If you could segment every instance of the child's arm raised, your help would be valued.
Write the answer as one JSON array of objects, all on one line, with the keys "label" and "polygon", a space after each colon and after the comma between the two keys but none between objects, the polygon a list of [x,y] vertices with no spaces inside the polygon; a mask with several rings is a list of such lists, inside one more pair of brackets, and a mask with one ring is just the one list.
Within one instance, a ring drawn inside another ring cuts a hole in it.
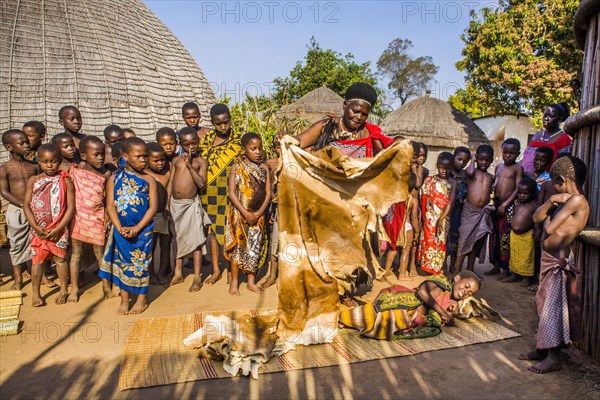
[{"label": "child's arm raised", "polygon": [[472,179],[475,173],[475,165],[477,161],[477,156],[478,155],[474,154],[472,155],[472,159],[465,171],[466,174],[468,179]]},{"label": "child's arm raised", "polygon": [[443,309],[439,303],[435,299],[431,294],[431,291],[438,288],[435,283],[427,281],[418,286],[417,295],[424,303],[435,311],[439,313],[445,325],[453,325],[453,316]]},{"label": "child's arm raised", "polygon": [[75,203],[74,186],[71,179],[69,177],[65,177],[66,195],[67,202],[67,206],[63,217],[57,226],[49,231],[46,238],[51,241],[57,241],[62,233],[64,229],[69,223],[74,215],[75,209]]},{"label": "child's arm raised", "polygon": [[568,217],[585,207],[587,202],[583,196],[579,195],[573,196],[567,193],[566,193],[552,195],[546,203],[553,203],[554,205],[564,203],[564,206],[553,215],[552,219],[546,222],[544,226],[544,230],[547,235],[551,235],[566,221]]},{"label": "child's arm raised", "polygon": [[144,178],[149,184],[149,203],[148,208],[140,222],[134,226],[129,228],[129,230],[133,237],[138,235],[152,220],[157,210],[158,196],[157,191],[156,182],[155,178],[149,175],[145,175]]},{"label": "child's arm raised", "polygon": [[236,181],[237,169],[238,165],[236,161],[231,167],[228,185],[229,185],[229,197],[232,205],[236,207],[238,210],[244,217],[249,224],[253,224],[255,216],[244,208],[236,193],[237,186],[236,185]]},{"label": "child's arm raised", "polygon": [[30,226],[41,238],[45,238],[48,233],[47,229],[37,224],[35,220],[35,217],[31,209],[30,205],[32,198],[33,186],[37,177],[38,176],[33,176],[28,179],[27,184],[23,205],[23,210],[26,218]]},{"label": "child's arm raised", "polygon": [[199,189],[203,189],[206,185],[206,180],[207,162],[203,157],[198,157],[199,164],[196,170],[193,165],[193,159],[191,151],[183,154],[184,159],[186,167],[190,173],[194,182]]}]

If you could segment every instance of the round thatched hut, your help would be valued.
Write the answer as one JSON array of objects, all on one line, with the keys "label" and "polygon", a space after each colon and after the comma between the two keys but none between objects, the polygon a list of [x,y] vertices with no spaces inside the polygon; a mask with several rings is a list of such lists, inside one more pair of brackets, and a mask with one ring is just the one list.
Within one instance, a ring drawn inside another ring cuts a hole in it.
[{"label": "round thatched hut", "polygon": [[[215,101],[213,90],[191,55],[162,22],[139,0],[97,0],[75,1],[53,0],[3,0],[0,5],[0,129],[19,128],[28,120],[36,119],[46,124],[50,136],[62,130],[58,122],[58,111],[63,105],[72,104],[79,108],[83,117],[82,133],[101,135],[104,127],[110,124],[131,128],[144,139],[151,139],[158,127],[167,126],[175,128],[181,125],[181,105],[190,100],[199,104],[204,123],[208,122],[208,109]],[[6,161],[7,153],[2,149],[0,162]]]},{"label": "round thatched hut", "polygon": [[341,115],[343,112],[343,98],[332,90],[324,85],[306,94],[290,104],[282,106],[280,112],[280,116],[290,118],[300,117],[308,120],[311,124],[322,119],[329,114]]},{"label": "round thatched hut", "polygon": [[464,114],[454,108],[447,102],[431,97],[429,90],[426,95],[406,103],[388,115],[380,125],[386,135],[393,137],[401,136],[407,139],[425,143],[428,147],[429,153],[426,165],[427,169],[435,169],[437,156],[440,152],[447,151],[452,152],[457,146],[467,146],[473,150],[481,144],[490,144],[489,140],[478,126]]},{"label": "round thatched hut", "polygon": [[576,246],[576,262],[584,268],[579,281],[583,302],[583,325],[584,337],[579,347],[600,362],[600,215],[600,75],[598,67],[600,56],[600,0],[582,0],[575,15],[574,24],[575,38],[579,47],[584,51],[581,88],[580,111],[565,121],[564,130],[575,134],[573,154],[582,159],[588,167],[588,174],[584,189],[584,193],[590,205],[590,213],[588,225],[581,235]]}]

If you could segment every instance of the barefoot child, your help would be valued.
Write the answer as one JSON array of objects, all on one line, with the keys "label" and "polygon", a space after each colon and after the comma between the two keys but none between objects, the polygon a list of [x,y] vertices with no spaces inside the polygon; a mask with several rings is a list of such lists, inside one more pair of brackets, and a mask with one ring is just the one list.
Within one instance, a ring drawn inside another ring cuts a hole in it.
[{"label": "barefoot child", "polygon": [[534,228],[533,215],[537,207],[537,184],[533,179],[525,177],[519,184],[517,198],[513,206],[514,210],[511,214],[510,253],[511,255],[509,263],[511,274],[508,278],[503,279],[502,282],[515,282],[521,278],[523,278],[521,286],[527,287],[533,283],[532,281],[535,271],[534,263],[535,249]]},{"label": "barefoot child", "polygon": [[68,173],[72,167],[77,164],[76,158],[80,160],[79,152],[76,147],[75,143],[72,137],[66,133],[59,133],[52,138],[51,143],[57,146],[60,152],[61,158],[61,162],[60,169]]},{"label": "barefoot child", "polygon": [[490,201],[494,177],[487,171],[493,160],[493,148],[488,145],[480,145],[466,170],[467,180],[467,194],[461,217],[461,224],[459,230],[459,242],[457,256],[457,269],[461,271],[464,259],[468,256],[467,269],[472,272],[476,256],[482,261],[485,256],[485,242],[492,229],[492,223],[490,215],[491,206]]},{"label": "barefoot child", "polygon": [[464,169],[471,158],[471,153],[469,149],[461,146],[454,149],[454,161],[451,179],[456,187],[456,200],[452,206],[452,210],[450,216],[450,223],[447,242],[446,253],[450,260],[449,272],[453,274],[457,272],[456,263],[459,235],[459,230],[462,211],[467,193],[467,177]]},{"label": "barefoot child", "polygon": [[52,144],[41,145],[38,151],[38,165],[43,173],[29,178],[24,200],[24,209],[25,215],[31,227],[32,283],[33,287],[32,304],[35,308],[45,304],[41,296],[40,289],[44,266],[44,262],[49,259],[53,259],[56,264],[60,285],[60,291],[55,304],[63,304],[67,301],[68,291],[68,268],[66,260],[68,241],[68,227],[74,212],[74,188],[72,182],[67,173],[60,169],[61,160],[60,152],[56,146]]},{"label": "barefoot child", "polygon": [[542,239],[542,258],[539,288],[535,298],[539,319],[536,348],[531,352],[520,354],[520,360],[542,360],[528,369],[537,373],[546,373],[560,369],[560,347],[582,339],[582,326],[581,315],[582,309],[581,296],[577,287],[577,277],[581,272],[581,266],[576,263],[571,246],[586,225],[590,211],[589,204],[582,194],[582,185],[586,180],[587,169],[583,161],[568,154],[556,160],[550,170],[551,179],[557,193],[536,210],[533,219],[535,223],[544,222],[544,233]]},{"label": "barefoot child", "polygon": [[86,135],[80,132],[82,125],[82,119],[81,114],[77,107],[70,105],[60,108],[58,115],[59,119],[59,123],[65,128],[65,133],[72,137],[74,141],[76,150],[77,152],[75,157],[78,162],[79,160],[79,154],[77,150],[79,145],[79,141],[85,137]]},{"label": "barefoot child", "polygon": [[366,337],[383,340],[423,338],[438,335],[441,331],[441,326],[453,325],[455,317],[464,318],[469,316],[461,314],[460,307],[461,302],[470,297],[480,289],[480,278],[472,271],[460,271],[451,281],[443,275],[433,275],[426,278],[417,288],[412,289],[399,285],[384,289],[377,295],[376,300],[361,306],[342,310],[339,315],[339,322],[344,325],[359,330],[361,334]]},{"label": "barefoot child", "polygon": [[30,146],[27,137],[23,131],[16,129],[6,130],[2,135],[2,143],[10,154],[10,160],[0,166],[0,195],[9,202],[6,212],[7,235],[10,245],[9,254],[13,267],[14,283],[10,290],[21,290],[23,277],[23,271],[26,271],[26,263],[31,259],[30,242],[30,227],[25,216],[23,208],[28,179],[38,173],[38,166],[26,158],[30,152]]},{"label": "barefoot child", "polygon": [[173,160],[168,192],[170,200],[169,209],[175,228],[176,257],[175,268],[171,286],[183,282],[183,260],[187,255],[193,254],[194,276],[192,284],[189,289],[190,292],[199,291],[202,287],[201,270],[202,248],[207,239],[206,227],[211,223],[203,210],[199,193],[206,184],[207,163],[200,155],[198,149],[199,140],[195,129],[186,126],[179,133],[179,139],[184,153]]},{"label": "barefoot child", "polygon": [[423,223],[423,234],[420,249],[421,268],[426,272],[433,274],[440,274],[444,272],[446,258],[447,220],[456,197],[456,187],[450,180],[450,173],[454,163],[454,156],[448,152],[443,152],[438,155],[437,162],[438,174],[426,178],[421,189],[421,219]]},{"label": "barefoot child", "polygon": [[281,145],[279,140],[275,136],[273,150],[274,150],[276,157],[268,160],[266,163],[269,169],[271,184],[272,196],[272,200],[269,206],[269,210],[268,214],[270,219],[271,233],[269,246],[270,258],[270,263],[269,274],[266,281],[261,286],[261,288],[265,289],[271,286],[276,282],[278,270],[278,260],[279,242],[278,238],[279,232],[277,218],[277,197],[276,172],[278,168],[281,155]]},{"label": "barefoot child", "polygon": [[255,278],[256,272],[263,262],[266,255],[266,242],[264,214],[271,198],[271,188],[269,172],[267,165],[263,163],[263,150],[260,136],[250,131],[242,137],[241,144],[245,154],[233,164],[229,178],[229,195],[231,202],[228,208],[226,231],[225,256],[231,263],[231,282],[229,291],[231,295],[239,295],[238,273],[241,269],[248,277],[248,289],[256,293],[262,293],[262,289],[255,284]]},{"label": "barefoot child", "polygon": [[31,151],[28,158],[33,162],[37,162],[37,150],[42,144],[46,134],[46,127],[42,122],[38,121],[29,121],[23,125],[23,131],[28,138],[30,146]]},{"label": "barefoot child", "polygon": [[[143,140],[135,137],[126,139],[122,143],[123,158],[125,162],[125,167],[116,171],[108,180],[106,190],[107,194],[106,209],[113,226],[108,236],[106,248],[98,275],[103,281],[103,290],[106,298],[112,297],[111,284],[120,289],[121,302],[116,314],[139,314],[147,308],[146,296],[149,282],[149,266],[152,256],[152,239],[153,219],[157,205],[156,180],[144,172],[147,166],[148,155],[146,145]],[[129,294],[138,294],[134,307],[129,309]]]},{"label": "barefoot child", "polygon": [[80,277],[83,273],[80,268],[81,257],[85,246],[91,245],[99,266],[102,260],[108,221],[105,215],[105,206],[106,194],[105,189],[106,179],[110,176],[110,172],[104,167],[105,155],[105,145],[98,137],[89,135],[80,140],[79,150],[82,161],[78,166],[70,170],[70,177],[73,183],[75,192],[75,212],[70,227],[72,252],[70,262],[70,274],[72,290],[68,298],[68,302],[77,302],[79,298],[78,290]]},{"label": "barefoot child", "polygon": [[190,127],[195,129],[198,135],[199,140],[201,140],[205,133],[209,132],[210,128],[203,127],[199,126],[199,122],[201,117],[201,113],[197,104],[193,102],[187,102],[182,107],[182,117],[187,127]]},{"label": "barefoot child", "polygon": [[157,202],[158,200],[157,212],[154,216],[153,241],[153,253],[160,242],[160,253],[159,268],[156,272],[154,265],[154,258],[150,266],[150,285],[164,285],[164,278],[170,268],[170,259],[171,235],[169,231],[168,221],[170,218],[166,207],[168,198],[167,189],[171,175],[171,171],[166,164],[166,156],[162,147],[156,142],[147,143],[148,153],[148,167],[146,171],[149,175],[154,177],[156,181],[157,191]]},{"label": "barefoot child", "polygon": [[504,141],[502,145],[502,154],[503,162],[497,165],[495,171],[494,194],[494,204],[496,208],[492,214],[493,228],[490,243],[490,260],[494,266],[492,270],[485,272],[486,276],[501,273],[500,280],[510,275],[508,262],[510,255],[509,245],[510,237],[510,224],[508,220],[510,216],[505,215],[507,207],[513,203],[517,196],[517,186],[524,175],[521,165],[515,162],[520,153],[520,143],[517,139],[509,138]]}]

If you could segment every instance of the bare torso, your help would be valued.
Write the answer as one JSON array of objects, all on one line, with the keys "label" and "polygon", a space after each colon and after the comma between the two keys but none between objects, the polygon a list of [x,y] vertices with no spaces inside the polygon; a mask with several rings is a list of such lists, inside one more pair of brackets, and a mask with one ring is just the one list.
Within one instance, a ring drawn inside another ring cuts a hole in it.
[{"label": "bare torso", "polygon": [[522,234],[534,229],[533,215],[537,207],[537,203],[528,202],[530,203],[521,204],[517,201],[515,203],[515,207],[511,225],[512,230],[517,234]]},{"label": "bare torso", "polygon": [[[171,164],[173,177],[172,178],[172,190],[171,195],[176,199],[194,199],[200,190],[193,179],[191,173],[188,169],[184,155],[182,155],[175,158]],[[195,156],[192,160],[192,168],[196,171],[200,171],[201,167],[206,164],[206,160],[205,160],[199,156]]]},{"label": "bare torso", "polygon": [[482,208],[490,202],[490,198],[494,177],[490,173],[477,170],[475,170],[473,176],[467,180],[467,192],[466,201],[475,207]]},{"label": "bare torso", "polygon": [[567,258],[570,252],[572,243],[585,227],[589,216],[589,205],[583,196],[579,195],[571,198],[565,203],[559,205],[552,218],[545,221],[545,225],[551,223],[552,219],[557,217],[563,208],[567,207],[570,202],[575,201],[582,205],[572,213],[550,234],[544,232],[542,238],[542,249],[557,258]]},{"label": "bare torso", "polygon": [[154,177],[157,183],[156,187],[157,189],[157,212],[161,212],[165,210],[167,199],[167,191],[168,183],[170,178],[171,172],[170,170],[166,170],[162,173],[158,173],[149,169],[145,171],[149,175]]},{"label": "bare torso", "polygon": [[519,175],[520,164],[516,163],[508,166],[503,163],[497,166],[494,184],[495,198],[503,202],[515,192],[518,184],[517,180]]},{"label": "bare torso", "polygon": [[28,180],[31,176],[35,176],[38,172],[36,164],[28,161],[16,161],[12,159],[0,167],[3,169],[0,172],[1,176],[2,174],[3,187],[2,189],[9,193],[2,194],[9,202],[20,207],[23,203]]}]

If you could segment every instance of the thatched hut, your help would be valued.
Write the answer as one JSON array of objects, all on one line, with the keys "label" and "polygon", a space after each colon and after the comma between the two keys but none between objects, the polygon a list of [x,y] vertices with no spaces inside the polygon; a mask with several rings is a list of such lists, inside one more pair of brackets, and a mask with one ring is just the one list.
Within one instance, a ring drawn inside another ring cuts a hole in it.
[{"label": "thatched hut", "polygon": [[329,114],[341,115],[343,112],[343,98],[332,90],[324,85],[306,94],[292,103],[281,107],[279,115],[281,117],[293,118],[300,117],[308,120],[311,124],[322,119]]},{"label": "thatched hut", "polygon": [[582,0],[575,16],[574,27],[577,44],[584,52],[581,88],[580,111],[565,121],[564,130],[575,134],[574,147],[574,155],[582,159],[588,167],[588,177],[584,190],[590,205],[590,213],[588,225],[580,237],[576,247],[576,260],[583,269],[580,289],[583,296],[583,318],[584,338],[579,347],[600,362],[600,71],[598,67],[600,56],[600,0]]},{"label": "thatched hut", "polygon": [[[177,127],[181,125],[181,105],[190,100],[199,104],[204,123],[208,123],[208,109],[216,101],[212,88],[193,58],[166,26],[139,0],[88,0],[83,2],[56,0],[3,0],[0,6],[0,130],[19,128],[28,120],[36,119],[46,124],[50,136],[61,131],[57,114],[62,105],[73,104],[81,110],[83,118],[82,133],[101,135],[104,127],[112,123],[131,128],[144,139],[151,139],[160,126]],[[7,153],[2,148],[0,162],[6,161]]]},{"label": "thatched hut", "polygon": [[407,139],[425,143],[429,149],[429,154],[426,167],[430,169],[435,169],[437,156],[440,152],[447,151],[452,152],[457,146],[466,146],[474,150],[481,144],[489,144],[490,142],[481,129],[466,115],[444,101],[431,97],[428,90],[426,95],[406,103],[388,115],[380,125],[386,135],[393,137],[401,136]]}]

